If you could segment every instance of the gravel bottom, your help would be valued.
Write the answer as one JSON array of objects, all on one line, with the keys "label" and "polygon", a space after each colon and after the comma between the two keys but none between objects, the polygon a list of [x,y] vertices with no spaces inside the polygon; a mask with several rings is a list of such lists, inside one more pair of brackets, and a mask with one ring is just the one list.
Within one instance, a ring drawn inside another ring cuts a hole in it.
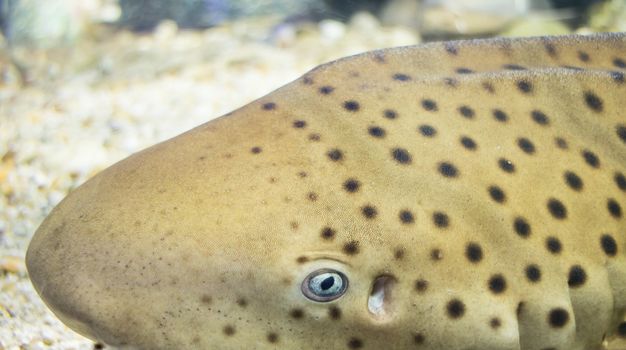
[{"label": "gravel bottom", "polygon": [[17,86],[17,69],[5,57],[0,59],[0,141],[0,275],[0,349],[94,349],[94,343],[68,329],[47,309],[30,284],[24,264],[24,255],[29,241],[37,227],[54,206],[71,190],[104,168],[135,152],[201,124],[266,94],[301,75],[318,64],[340,57],[376,48],[414,44],[420,40],[414,32],[401,28],[384,28],[370,15],[356,15],[349,25],[327,20],[318,24],[293,26],[282,24],[273,19],[247,20],[200,32],[179,32],[174,24],[164,23],[152,35],[137,35],[125,32],[113,33],[98,42],[85,43],[64,51],[15,51],[16,57],[24,57],[20,64],[26,67],[29,84],[25,87]]}]

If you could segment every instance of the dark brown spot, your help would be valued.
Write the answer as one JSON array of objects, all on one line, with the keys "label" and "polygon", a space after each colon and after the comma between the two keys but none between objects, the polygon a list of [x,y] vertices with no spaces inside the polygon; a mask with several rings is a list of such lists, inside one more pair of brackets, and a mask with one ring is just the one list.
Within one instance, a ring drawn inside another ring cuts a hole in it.
[{"label": "dark brown spot", "polygon": [[413,339],[414,343],[420,345],[424,343],[425,341],[425,336],[421,333],[416,333],[415,335],[414,333]]},{"label": "dark brown spot", "polygon": [[240,307],[245,308],[248,304],[247,300],[244,298],[238,298],[237,301],[237,303]]},{"label": "dark brown spot", "polygon": [[374,206],[370,205],[366,205],[361,208],[361,211],[364,217],[368,219],[372,219],[376,218],[377,214],[378,214],[377,210]]},{"label": "dark brown spot", "polygon": [[228,325],[223,328],[223,333],[228,336],[230,336],[234,335],[236,331],[235,330],[234,326]]},{"label": "dark brown spot", "polygon": [[401,212],[400,210],[399,217],[400,221],[404,224],[410,224],[414,223],[414,217],[413,213],[408,210],[402,210]]},{"label": "dark brown spot", "polygon": [[423,108],[428,111],[436,111],[438,110],[437,103],[433,100],[429,99],[425,99],[421,101],[421,103]]},{"label": "dark brown spot", "polygon": [[474,73],[474,71],[468,68],[462,67],[460,67],[456,69],[456,72],[459,74],[469,74]]},{"label": "dark brown spot", "polygon": [[321,237],[326,240],[330,240],[334,238],[336,234],[336,231],[333,229],[329,227],[324,227],[321,232]]},{"label": "dark brown spot", "polygon": [[562,245],[559,239],[555,237],[551,236],[546,238],[546,249],[553,254],[558,254],[560,253],[562,249]]},{"label": "dark brown spot", "polygon": [[443,212],[434,212],[433,215],[433,221],[436,226],[440,228],[445,228],[449,226],[449,219],[448,215]]},{"label": "dark brown spot", "polygon": [[450,178],[454,178],[458,176],[459,172],[456,167],[452,164],[448,162],[441,162],[438,168],[440,173],[445,177]]},{"label": "dark brown spot", "polygon": [[262,105],[262,109],[265,110],[272,110],[276,109],[276,104],[273,102],[267,102]]},{"label": "dark brown spot", "polygon": [[530,155],[535,153],[536,150],[534,144],[528,139],[524,137],[520,137],[522,138],[518,138],[517,143],[520,149],[525,153]]},{"label": "dark brown spot", "polygon": [[342,313],[340,308],[336,306],[331,306],[330,308],[329,306],[328,313],[329,317],[334,320],[339,320],[341,317]]},{"label": "dark brown spot", "polygon": [[568,144],[566,140],[560,137],[557,137],[554,139],[556,147],[563,150],[567,150],[568,148]]},{"label": "dark brown spot", "polygon": [[445,49],[447,53],[454,56],[458,55],[458,47],[452,43],[448,42],[446,42],[445,45]]},{"label": "dark brown spot", "polygon": [[363,347],[363,342],[361,339],[353,337],[348,342],[348,347],[351,349],[359,349]]},{"label": "dark brown spot", "polygon": [[527,94],[532,93],[533,87],[532,83],[530,81],[526,80],[518,80],[516,84],[519,90],[523,93]]},{"label": "dark brown spot", "polygon": [[531,282],[535,283],[540,281],[541,277],[541,271],[538,265],[534,264],[533,264],[526,266],[525,272],[527,279]]},{"label": "dark brown spot", "polygon": [[309,192],[307,195],[308,200],[312,201],[316,201],[318,198],[318,197],[317,193],[313,192]]},{"label": "dark brown spot", "polygon": [[322,94],[327,95],[333,92],[334,90],[335,89],[331,86],[323,86],[319,88],[319,92]]},{"label": "dark brown spot", "polygon": [[488,82],[483,82],[482,85],[483,89],[484,89],[488,92],[492,94],[495,93],[495,88],[492,83]]},{"label": "dark brown spot", "polygon": [[436,129],[429,125],[420,125],[418,129],[420,133],[424,136],[428,137],[432,137],[436,135]]},{"label": "dark brown spot", "polygon": [[583,182],[581,178],[576,174],[575,173],[570,171],[565,171],[564,176],[565,181],[570,188],[576,191],[578,191],[582,190],[583,186]]},{"label": "dark brown spot", "polygon": [[423,279],[420,279],[415,282],[415,290],[420,294],[425,292],[428,288],[428,281],[427,281]]},{"label": "dark brown spot", "polygon": [[596,112],[602,112],[603,108],[603,102],[595,93],[588,91],[584,93],[584,98],[586,103],[589,108]]},{"label": "dark brown spot", "polygon": [[344,109],[348,110],[346,111],[354,112],[358,111],[360,108],[360,107],[359,103],[353,100],[348,100],[350,101],[345,101],[343,105]]},{"label": "dark brown spot", "polygon": [[208,295],[202,295],[201,298],[201,302],[204,304],[211,304],[212,302],[212,297]]},{"label": "dark brown spot", "polygon": [[568,285],[572,288],[576,288],[581,286],[585,284],[587,277],[585,270],[579,265],[573,265],[570,269],[568,277]]},{"label": "dark brown spot", "polygon": [[368,133],[372,136],[376,138],[382,138],[386,135],[386,131],[382,128],[377,126],[372,126],[368,128]]},{"label": "dark brown spot", "polygon": [[469,261],[473,263],[477,263],[481,261],[483,257],[483,252],[481,247],[478,243],[472,242],[471,242],[467,244],[466,249],[466,256]]},{"label": "dark brown spot", "polygon": [[531,227],[530,225],[525,218],[521,217],[517,217],[514,221],[514,229],[515,231],[519,236],[523,238],[527,238],[531,233]]},{"label": "dark brown spot", "polygon": [[278,334],[274,332],[271,332],[267,334],[267,338],[268,342],[273,343],[277,343],[279,339]]},{"label": "dark brown spot", "polygon": [[623,143],[626,144],[626,125],[617,125],[616,128],[616,133]]},{"label": "dark brown spot", "polygon": [[621,207],[618,202],[614,199],[610,197],[607,201],[607,208],[611,216],[617,219],[621,218],[622,216],[622,211]]},{"label": "dark brown spot", "polygon": [[507,114],[501,110],[499,109],[494,109],[492,112],[493,115],[496,120],[500,122],[507,122],[508,120],[509,119]]},{"label": "dark brown spot", "polygon": [[299,256],[296,260],[296,261],[298,264],[302,264],[308,262],[309,260],[310,259],[305,256]]},{"label": "dark brown spot", "polygon": [[549,125],[549,119],[546,115],[546,114],[538,110],[533,110],[531,113],[532,119],[538,124],[544,126]]},{"label": "dark brown spot", "polygon": [[349,178],[351,179],[347,179],[344,183],[343,186],[346,191],[350,193],[354,193],[358,191],[360,187],[360,182],[357,180],[353,178]]},{"label": "dark brown spot", "polygon": [[396,248],[394,251],[394,258],[397,260],[401,260],[404,258],[405,254],[405,249],[400,247],[401,248]]},{"label": "dark brown spot", "polygon": [[600,166],[600,161],[596,154],[591,151],[587,150],[583,150],[581,153],[586,163],[590,166],[594,168],[599,168]]},{"label": "dark brown spot", "polygon": [[601,246],[606,255],[611,256],[615,256],[617,253],[618,248],[615,239],[609,234],[603,234],[600,239]]},{"label": "dark brown spot", "polygon": [[304,312],[302,309],[296,308],[294,309],[292,309],[289,314],[290,316],[291,317],[295,319],[302,319],[304,316]]},{"label": "dark brown spot", "polygon": [[556,47],[552,43],[548,42],[544,42],[544,47],[549,56],[555,58],[557,55]]},{"label": "dark brown spot", "polygon": [[565,326],[568,322],[569,320],[569,314],[565,309],[561,308],[553,308],[548,315],[548,323],[554,328],[561,328]]},{"label": "dark brown spot", "polygon": [[431,260],[435,261],[439,261],[443,259],[443,253],[440,249],[434,248],[436,249],[432,249],[430,254]]},{"label": "dark brown spot", "polygon": [[387,119],[396,119],[397,117],[397,112],[393,110],[389,109],[387,109],[383,112],[383,116]]},{"label": "dark brown spot", "polygon": [[467,136],[462,136],[460,140],[461,145],[466,149],[471,151],[476,150],[477,146],[476,142],[471,138]]},{"label": "dark brown spot", "polygon": [[626,68],[626,61],[620,58],[615,58],[613,61],[614,66],[618,67],[619,68]]},{"label": "dark brown spot", "polygon": [[499,318],[495,317],[493,318],[491,318],[489,324],[492,329],[497,329],[501,327],[501,321]]},{"label": "dark brown spot", "polygon": [[506,289],[507,288],[507,284],[505,278],[500,274],[496,274],[492,276],[491,276],[488,282],[488,287],[491,292],[495,294],[499,294],[503,293]]},{"label": "dark brown spot", "polygon": [[412,78],[408,75],[403,73],[397,73],[393,75],[393,79],[399,81],[404,82],[412,80],[410,79]]},{"label": "dark brown spot", "polygon": [[410,164],[412,160],[411,156],[406,149],[400,148],[394,148],[391,153],[392,153],[393,158],[398,162],[402,164]]},{"label": "dark brown spot", "polygon": [[458,110],[460,114],[464,117],[468,119],[470,119],[474,118],[475,114],[475,111],[471,108],[468,106],[464,105],[460,107],[459,106]]},{"label": "dark brown spot", "polygon": [[502,189],[497,186],[493,185],[488,187],[488,191],[491,198],[498,203],[504,203],[506,200],[506,196]]},{"label": "dark brown spot", "polygon": [[504,171],[508,173],[512,173],[515,172],[515,167],[513,163],[509,160],[504,158],[500,158],[498,161],[498,164],[500,168]]},{"label": "dark brown spot", "polygon": [[317,142],[318,141],[321,139],[321,135],[320,135],[316,133],[313,133],[308,135],[308,139],[311,141]]},{"label": "dark brown spot", "polygon": [[293,122],[293,127],[296,128],[305,128],[307,124],[306,125],[306,121],[301,120],[297,120]]},{"label": "dark brown spot", "polygon": [[328,151],[327,156],[333,161],[339,161],[343,159],[343,154],[341,150],[337,149],[330,149],[332,150]]},{"label": "dark brown spot", "polygon": [[465,305],[461,300],[457,299],[453,299],[448,302],[448,303],[446,307],[447,313],[449,317],[453,319],[457,319],[461,318],[464,314],[466,310],[465,309]]},{"label": "dark brown spot", "polygon": [[583,51],[578,51],[578,57],[580,61],[584,62],[588,62],[590,59],[590,58],[589,54]]},{"label": "dark brown spot", "polygon": [[553,198],[550,198],[547,203],[547,207],[549,211],[554,218],[559,219],[561,220],[566,218],[567,216],[567,210],[563,203],[557,199]]},{"label": "dark brown spot", "polygon": [[262,152],[262,149],[260,147],[256,146],[252,148],[251,149],[251,153],[256,154],[258,154]]},{"label": "dark brown spot", "polygon": [[345,243],[343,247],[343,252],[348,255],[355,255],[359,253],[359,242],[357,241],[351,241],[346,243]]}]

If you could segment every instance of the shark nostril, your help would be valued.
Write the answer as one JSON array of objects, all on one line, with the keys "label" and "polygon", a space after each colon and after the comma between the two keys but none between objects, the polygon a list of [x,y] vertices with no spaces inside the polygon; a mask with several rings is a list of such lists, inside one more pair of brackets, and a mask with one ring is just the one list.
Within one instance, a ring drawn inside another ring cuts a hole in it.
[{"label": "shark nostril", "polygon": [[391,275],[386,274],[378,276],[374,281],[368,300],[368,309],[371,315],[372,315],[377,319],[382,321],[390,319],[392,311],[393,291],[394,287],[397,282],[396,278]]}]

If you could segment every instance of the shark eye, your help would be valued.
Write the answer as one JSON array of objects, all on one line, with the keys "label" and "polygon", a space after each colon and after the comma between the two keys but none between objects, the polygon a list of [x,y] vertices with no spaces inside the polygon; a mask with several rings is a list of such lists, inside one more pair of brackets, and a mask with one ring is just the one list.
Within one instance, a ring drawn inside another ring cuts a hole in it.
[{"label": "shark eye", "polygon": [[334,300],[342,296],[348,288],[348,279],[344,274],[338,271],[330,269],[321,269],[313,272],[305,278],[301,286],[301,290],[306,297],[314,301],[322,302],[326,302]]}]

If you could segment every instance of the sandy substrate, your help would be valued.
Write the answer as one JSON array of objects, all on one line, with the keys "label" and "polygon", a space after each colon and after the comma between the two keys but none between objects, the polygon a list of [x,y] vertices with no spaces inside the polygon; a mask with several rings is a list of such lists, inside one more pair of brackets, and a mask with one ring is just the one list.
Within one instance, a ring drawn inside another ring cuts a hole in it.
[{"label": "sandy substrate", "polygon": [[371,16],[356,17],[348,27],[338,22],[325,22],[307,27],[277,26],[273,20],[247,21],[201,32],[179,32],[170,24],[163,25],[152,35],[139,36],[128,33],[117,33],[102,40],[55,52],[17,52],[17,56],[28,70],[31,84],[22,88],[15,83],[17,72],[5,57],[0,66],[4,76],[0,91],[0,349],[93,349],[94,344],[61,324],[45,306],[31,286],[24,264],[24,255],[30,238],[47,213],[70,191],[100,170],[133,153],[212,119],[255,99],[296,78],[319,63],[375,48],[414,44],[420,40],[415,33],[403,28],[382,28]]}]

